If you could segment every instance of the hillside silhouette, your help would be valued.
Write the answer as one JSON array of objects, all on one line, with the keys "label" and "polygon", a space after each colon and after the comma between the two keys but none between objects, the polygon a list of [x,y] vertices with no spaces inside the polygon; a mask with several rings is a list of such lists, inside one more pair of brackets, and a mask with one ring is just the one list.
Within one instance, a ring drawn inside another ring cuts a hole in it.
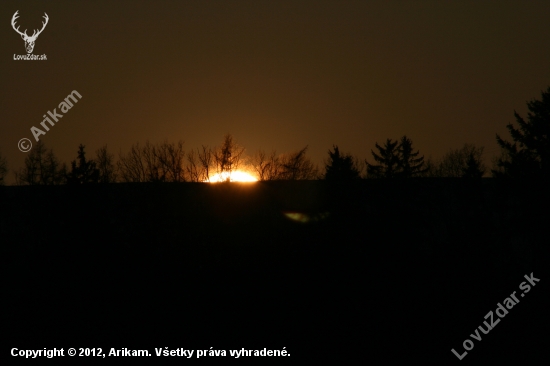
[{"label": "hillside silhouette", "polygon": [[[20,320],[9,330],[16,340],[42,340],[46,331],[51,342],[70,340],[104,342],[174,342],[175,338],[193,344],[222,344],[227,350],[233,334],[240,335],[233,347],[242,348],[242,344],[280,344],[303,356],[323,345],[355,352],[367,338],[373,340],[361,349],[390,360],[430,356],[443,360],[453,358],[450,347],[458,348],[480,319],[479,311],[488,311],[518,286],[524,275],[534,272],[537,278],[546,278],[548,247],[539,241],[549,214],[539,215],[549,199],[537,182],[520,183],[489,179],[479,180],[420,178],[403,180],[359,180],[334,183],[327,181],[278,181],[253,183],[143,183],[16,187],[1,187],[0,198],[3,204],[0,231],[4,263],[13,280],[8,286],[10,314]],[[502,327],[491,334],[492,340],[479,345],[478,357],[489,357],[505,344],[528,347],[534,336],[518,338],[514,330]],[[541,311],[547,304],[540,286],[525,301],[532,311]],[[297,223],[284,214],[289,212],[300,213],[309,220]],[[397,343],[407,354],[387,355]],[[506,318],[507,327],[522,329],[519,322]]]}]

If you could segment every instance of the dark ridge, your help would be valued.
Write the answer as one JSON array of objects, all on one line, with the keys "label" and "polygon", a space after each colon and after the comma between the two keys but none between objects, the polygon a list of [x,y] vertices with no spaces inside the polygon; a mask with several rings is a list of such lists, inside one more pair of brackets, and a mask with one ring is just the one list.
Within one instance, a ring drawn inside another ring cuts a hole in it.
[{"label": "dark ridge", "polygon": [[[22,344],[43,347],[69,341],[87,347],[102,343],[106,347],[150,347],[208,345],[218,349],[285,346],[296,358],[316,354],[349,356],[366,352],[387,361],[424,359],[454,362],[451,348],[463,351],[462,343],[483,321],[485,315],[518,288],[530,272],[542,280],[495,329],[478,342],[467,358],[482,359],[542,349],[531,329],[540,329],[540,319],[547,309],[548,253],[546,226],[549,221],[547,186],[541,182],[423,178],[403,180],[370,180],[345,183],[314,181],[203,184],[199,183],[131,184],[64,186],[0,187],[0,240],[6,281],[5,296],[9,321],[6,331]],[[309,222],[292,222],[284,213],[300,214]]]}]

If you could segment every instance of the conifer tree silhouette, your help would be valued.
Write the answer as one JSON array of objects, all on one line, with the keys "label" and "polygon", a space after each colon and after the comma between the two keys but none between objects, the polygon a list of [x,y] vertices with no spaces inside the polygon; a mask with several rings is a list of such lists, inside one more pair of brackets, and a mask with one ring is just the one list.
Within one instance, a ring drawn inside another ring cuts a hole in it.
[{"label": "conifer tree silhouette", "polygon": [[79,147],[77,159],[79,161],[72,161],[71,166],[71,170],[67,176],[67,184],[74,184],[95,183],[99,183],[99,171],[96,167],[95,161],[91,160],[86,160],[84,148],[84,145],[80,144]]},{"label": "conifer tree silhouette", "polygon": [[543,177],[548,178],[550,174],[550,87],[543,93],[541,100],[533,100],[527,103],[529,111],[527,121],[524,120],[518,113],[514,111],[515,117],[520,129],[514,127],[510,122],[507,126],[514,143],[502,139],[497,133],[496,137],[497,141],[502,150],[502,156],[498,159],[497,164],[498,169],[494,169],[492,172],[494,176],[499,177],[505,176],[510,177]]},{"label": "conifer tree silhouette", "polygon": [[325,173],[324,178],[329,181],[333,181],[342,180],[340,181],[359,179],[360,177],[360,173],[354,161],[352,156],[348,154],[340,154],[338,146],[333,145],[333,151],[328,151],[329,156],[329,160],[325,165]]},{"label": "conifer tree silhouette", "polygon": [[398,174],[399,156],[398,145],[398,141],[393,142],[388,138],[383,147],[376,143],[375,145],[379,152],[378,154],[371,150],[374,159],[378,164],[374,165],[365,160],[367,167],[367,178],[393,178]]},{"label": "conifer tree silhouette", "polygon": [[425,173],[427,169],[424,165],[424,157],[422,156],[418,157],[420,151],[413,152],[412,143],[410,139],[405,136],[403,136],[400,141],[398,148],[399,155],[398,166],[398,176],[401,177],[407,178],[420,176]]},{"label": "conifer tree silhouette", "polygon": [[466,166],[461,170],[463,170],[462,177],[467,178],[480,178],[484,175],[485,171],[486,170],[482,167],[482,163],[477,159],[476,158],[473,152],[470,152],[470,153],[466,162]]}]

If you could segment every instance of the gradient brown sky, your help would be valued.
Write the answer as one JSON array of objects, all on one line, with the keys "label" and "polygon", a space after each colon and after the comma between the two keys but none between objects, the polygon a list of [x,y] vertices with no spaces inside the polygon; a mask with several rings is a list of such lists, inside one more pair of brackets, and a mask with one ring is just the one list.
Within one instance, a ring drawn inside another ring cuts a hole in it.
[{"label": "gradient brown sky", "polygon": [[[508,136],[505,125],[513,120],[514,109],[525,116],[527,101],[538,97],[550,84],[550,1],[280,1],[2,1],[0,8],[0,149],[12,169],[22,166],[25,156],[16,146],[23,136],[34,140],[29,129],[43,121],[42,115],[54,108],[74,89],[83,97],[42,139],[65,162],[75,159],[78,143],[85,143],[89,156],[105,142],[113,153],[126,152],[133,142],[185,141],[187,148],[219,144],[225,132],[231,132],[250,154],[261,148],[286,152],[310,145],[309,156],[320,165],[333,144],[362,158],[370,158],[375,143],[407,134],[423,155],[437,157],[467,142],[485,146],[487,161],[498,152],[494,133]],[[39,28],[45,11],[51,20],[37,40],[33,54],[47,54],[48,61],[13,61],[13,54],[25,54],[24,43],[9,24],[15,11],[19,10],[21,30]],[[7,182],[13,184],[13,172]]]}]

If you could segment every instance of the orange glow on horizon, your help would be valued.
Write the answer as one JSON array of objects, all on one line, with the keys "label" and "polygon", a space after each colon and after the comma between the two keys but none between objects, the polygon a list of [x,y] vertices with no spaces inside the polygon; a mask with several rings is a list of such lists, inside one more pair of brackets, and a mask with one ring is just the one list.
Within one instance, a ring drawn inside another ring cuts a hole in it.
[{"label": "orange glow on horizon", "polygon": [[220,174],[216,174],[210,177],[209,182],[212,183],[221,182],[225,182],[229,180],[231,182],[255,182],[259,180],[254,176],[244,171],[238,170],[230,173],[226,172]]}]

